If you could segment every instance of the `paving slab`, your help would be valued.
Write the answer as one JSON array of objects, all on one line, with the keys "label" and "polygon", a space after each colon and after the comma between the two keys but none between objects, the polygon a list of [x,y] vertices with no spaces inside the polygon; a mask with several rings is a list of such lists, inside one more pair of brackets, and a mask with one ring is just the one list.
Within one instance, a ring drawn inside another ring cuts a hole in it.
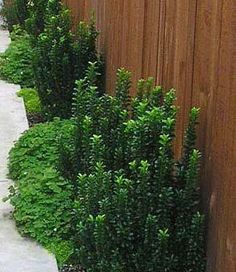
[{"label": "paving slab", "polygon": [[[7,168],[8,154],[15,141],[17,140],[24,131],[28,129],[28,125],[24,106],[22,98],[17,97],[16,93],[20,88],[20,86],[10,84],[0,80],[0,272],[58,272],[57,264],[54,256],[48,253],[49,252],[32,240],[22,237],[17,230],[14,221],[11,217],[12,208],[9,202],[3,202],[3,198],[8,195],[8,188],[13,182],[7,178]],[[0,52],[3,52],[7,47],[9,43],[9,39],[7,31],[0,30]]]}]

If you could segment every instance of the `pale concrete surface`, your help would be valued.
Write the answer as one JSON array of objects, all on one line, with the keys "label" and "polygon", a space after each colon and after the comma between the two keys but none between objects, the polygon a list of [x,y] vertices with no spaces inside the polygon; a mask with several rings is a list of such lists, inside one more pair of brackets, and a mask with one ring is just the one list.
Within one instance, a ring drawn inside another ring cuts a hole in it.
[{"label": "pale concrete surface", "polygon": [[[10,42],[9,34],[8,31],[5,31],[0,29],[0,53],[5,51],[8,46]],[[1,21],[0,23],[1,25]]]},{"label": "pale concrete surface", "polygon": [[24,106],[22,99],[16,96],[16,92],[20,89],[20,86],[15,85],[6,83],[0,80],[0,180],[6,178],[7,170],[7,161],[8,153],[14,142],[20,135],[24,131],[28,128],[26,116]]},{"label": "pale concrete surface", "polygon": [[[55,258],[44,249],[36,243],[26,238],[20,236],[11,217],[11,212],[12,208],[9,203],[3,203],[2,198],[8,195],[8,188],[12,182],[7,179],[7,161],[8,153],[13,144],[28,127],[25,111],[22,99],[16,96],[16,92],[20,87],[16,85],[10,84],[0,80],[0,272],[57,272],[58,270]],[[5,50],[9,42],[7,31],[0,30],[0,52]]]}]

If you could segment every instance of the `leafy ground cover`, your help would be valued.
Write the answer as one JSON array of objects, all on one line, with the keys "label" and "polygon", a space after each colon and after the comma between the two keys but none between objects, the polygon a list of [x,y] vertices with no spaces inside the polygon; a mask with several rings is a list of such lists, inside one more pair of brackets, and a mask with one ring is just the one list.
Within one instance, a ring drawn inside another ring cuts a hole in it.
[{"label": "leafy ground cover", "polygon": [[57,172],[58,156],[59,156],[58,149],[60,138],[63,133],[64,140],[70,138],[73,130],[73,122],[69,120],[65,121],[56,120],[50,123],[40,124],[27,131],[19,140],[11,151],[9,157],[9,176],[15,181],[15,185],[10,188],[10,196],[11,202],[15,208],[14,215],[18,228],[22,235],[27,235],[37,240],[56,255],[59,263],[64,262],[71,253],[71,244],[67,238],[70,232],[73,209],[72,194],[72,190],[71,185]]},{"label": "leafy ground cover", "polygon": [[30,127],[38,123],[40,123],[44,121],[44,118],[42,112],[41,102],[36,89],[32,89],[27,88],[23,89],[22,89],[19,91],[17,93],[18,96],[23,98],[25,104],[27,116],[29,124]]},{"label": "leafy ground cover", "polygon": [[10,82],[21,85],[23,87],[34,87],[34,80],[33,69],[32,65],[33,51],[31,45],[29,36],[23,31],[16,27],[11,35],[11,39],[12,39],[11,43],[6,51],[0,55],[0,77]]},{"label": "leafy ground cover", "polygon": [[40,113],[42,109],[41,107],[41,103],[37,92],[35,89],[24,88],[26,89],[21,89],[17,94],[18,96],[23,98],[25,104],[26,110],[27,112],[32,113]]}]

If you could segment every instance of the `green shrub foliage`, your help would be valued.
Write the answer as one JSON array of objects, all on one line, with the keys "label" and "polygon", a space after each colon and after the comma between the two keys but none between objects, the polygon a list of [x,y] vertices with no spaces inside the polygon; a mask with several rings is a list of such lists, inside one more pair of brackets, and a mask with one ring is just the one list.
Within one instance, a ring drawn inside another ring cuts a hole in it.
[{"label": "green shrub foliage", "polygon": [[0,14],[1,18],[3,21],[3,26],[7,28],[10,32],[13,30],[13,26],[19,23],[18,21],[16,9],[14,2],[14,0],[2,0],[0,4]]},{"label": "green shrub foliage", "polygon": [[36,42],[34,64],[36,84],[45,113],[48,118],[49,119],[55,116],[66,118],[71,116],[71,109],[72,97],[75,85],[75,80],[84,77],[89,61],[94,61],[98,60],[95,44],[97,35],[93,22],[89,26],[82,22],[79,26],[77,35],[74,35],[71,31],[71,23],[69,11],[63,8],[60,2],[56,0],[50,0],[48,4],[46,11],[47,14],[44,29],[38,37]]},{"label": "green shrub foliage", "polygon": [[72,34],[70,31],[71,26],[69,14],[67,10],[62,10],[56,15],[48,18],[44,31],[39,35],[35,52],[34,65],[36,84],[45,112],[49,117],[57,116],[68,117],[71,106],[71,94],[74,86],[73,71],[72,61],[73,62]]},{"label": "green shrub foliage", "polygon": [[64,142],[69,140],[72,136],[74,128],[73,121],[68,120],[64,121],[56,120],[54,122],[37,125],[32,128],[23,134],[11,151],[9,157],[9,176],[16,182],[10,189],[10,201],[14,207],[14,211],[13,215],[18,228],[23,235],[27,235],[35,239],[52,251],[57,257],[60,264],[68,258],[72,251],[72,245],[69,239],[72,227],[73,209],[74,204],[72,196],[73,194],[71,183],[64,178],[56,171],[59,156],[58,149],[61,135],[63,135]]},{"label": "green shrub foliage", "polygon": [[18,24],[22,27],[26,26],[25,25],[25,21],[29,18],[29,9],[30,5],[29,0],[14,0],[16,11],[18,22]]},{"label": "green shrub foliage", "polygon": [[45,22],[45,18],[47,14],[47,12],[46,10],[49,0],[31,0],[30,3],[30,5],[28,5],[28,10],[29,16],[25,23],[27,31],[32,35],[32,38],[37,38],[40,33],[44,30]]},{"label": "green shrub foliage", "polygon": [[20,25],[23,29],[25,25],[25,20],[27,20],[29,16],[29,10],[28,8],[29,0],[3,0],[1,4],[0,16],[2,17],[5,24],[10,32],[13,31],[15,25]]},{"label": "green shrub foliage", "polygon": [[[28,17],[25,21],[25,25],[28,33],[31,34],[32,42],[36,42],[39,35],[44,31],[50,17],[55,16],[57,16],[60,12],[62,8],[62,2],[64,1],[58,0],[28,0]],[[17,1],[24,1],[22,0],[14,0]]]},{"label": "green shrub foliage", "polygon": [[99,61],[97,52],[96,47],[96,41],[98,34],[97,29],[96,31],[95,23],[93,19],[91,19],[91,21],[88,25],[84,22],[80,22],[78,26],[77,31],[74,38],[75,40],[75,44],[74,42],[73,47],[74,53],[73,51],[74,67],[74,78],[78,80],[83,78],[85,77],[89,62],[98,62],[97,66],[99,70],[96,84],[100,87],[100,83],[99,79],[101,75],[100,73],[102,68],[102,64],[101,61]]},{"label": "green shrub foliage", "polygon": [[190,113],[190,121],[186,133],[182,159],[177,164],[172,153],[176,115],[176,109],[174,105],[175,91],[171,90],[164,94],[160,87],[155,87],[151,78],[139,81],[138,86],[138,95],[131,99],[129,95],[130,81],[130,73],[123,69],[118,70],[117,77],[116,96],[112,97],[107,95],[99,96],[96,85],[97,69],[95,63],[91,63],[85,78],[77,82],[77,90],[74,96],[73,105],[73,115],[77,126],[74,141],[69,148],[62,144],[61,151],[61,171],[68,177],[72,179],[76,210],[75,247],[77,248],[75,256],[86,270],[91,272],[100,271],[152,271],[203,272],[205,268],[204,237],[204,218],[199,209],[199,193],[197,181],[200,153],[194,148],[195,134],[195,127],[199,110],[194,107]]},{"label": "green shrub foliage", "polygon": [[96,83],[101,91],[102,87],[102,72],[103,66],[96,51],[96,40],[98,35],[93,19],[89,25],[81,21],[75,34],[72,30],[71,18],[69,10],[65,8],[60,0],[12,0],[11,5],[8,9],[15,12],[20,27],[15,27],[11,37],[14,39],[9,49],[0,57],[0,75],[11,82],[17,83],[24,87],[35,87],[38,91],[42,106],[44,117],[49,120],[58,117],[66,118],[71,117],[71,108],[73,92],[75,87],[75,81],[84,77],[87,69],[89,62],[98,62],[100,74]]}]

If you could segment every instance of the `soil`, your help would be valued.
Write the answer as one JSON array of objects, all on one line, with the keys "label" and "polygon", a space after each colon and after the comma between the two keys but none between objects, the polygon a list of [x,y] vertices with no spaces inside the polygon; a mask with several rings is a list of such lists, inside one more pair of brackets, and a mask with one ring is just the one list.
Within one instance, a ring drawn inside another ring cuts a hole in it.
[{"label": "soil", "polygon": [[69,265],[64,265],[60,270],[60,272],[84,272],[86,271],[81,268],[77,266]]},{"label": "soil", "polygon": [[27,113],[27,117],[29,125],[29,127],[31,127],[35,125],[36,124],[41,123],[45,121],[43,117],[40,113]]}]

